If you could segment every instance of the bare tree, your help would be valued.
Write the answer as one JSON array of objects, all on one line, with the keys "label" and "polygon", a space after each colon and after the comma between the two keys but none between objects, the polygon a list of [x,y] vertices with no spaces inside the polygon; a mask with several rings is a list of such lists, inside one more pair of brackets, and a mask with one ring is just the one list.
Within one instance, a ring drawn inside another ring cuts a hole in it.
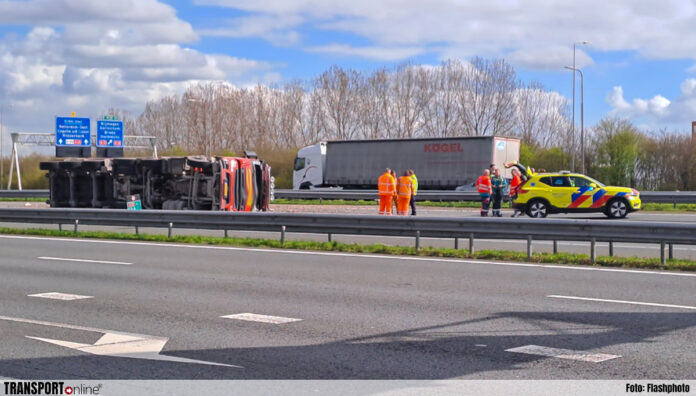
[{"label": "bare tree", "polygon": [[138,134],[145,135],[152,135],[158,137],[158,147],[161,149],[168,149],[174,146],[186,147],[185,135],[182,134],[180,108],[179,99],[174,96],[167,96],[156,102],[152,101],[147,103],[145,109],[136,121]]},{"label": "bare tree", "polygon": [[516,134],[526,143],[538,147],[548,148],[562,144],[566,138],[565,132],[568,128],[567,119],[567,100],[559,94],[546,91],[539,82],[533,81],[528,86],[522,87],[515,92],[516,116]]},{"label": "bare tree", "polygon": [[418,124],[424,107],[424,95],[419,95],[419,90],[423,89],[423,81],[426,81],[423,71],[409,64],[405,64],[398,67],[392,75],[391,91],[390,96],[390,103],[388,114],[390,137],[405,138],[410,138],[414,137],[419,126]]},{"label": "bare tree", "polygon": [[408,64],[399,65],[392,70],[380,69],[370,72],[360,72],[334,66],[310,82],[294,81],[281,87],[259,85],[249,88],[238,88],[224,82],[191,85],[181,97],[171,96],[149,103],[135,124],[138,133],[159,136],[160,148],[177,146],[187,151],[216,153],[239,152],[246,148],[283,149],[311,144],[323,140],[368,139],[516,134],[533,144],[545,147],[564,141],[567,124],[566,103],[560,95],[545,91],[541,85],[534,83],[518,90],[513,68],[503,61],[474,58],[470,63],[454,60],[433,67]]},{"label": "bare tree", "polygon": [[345,70],[337,66],[334,66],[317,78],[314,89],[320,93],[319,97],[324,117],[324,127],[329,133],[342,140],[351,139],[355,137],[359,124],[358,117],[360,76],[355,70]]},{"label": "bare tree", "polygon": [[463,82],[462,80],[465,67],[460,61],[454,60],[450,60],[435,68],[429,72],[429,90],[426,94],[431,95],[431,99],[423,109],[424,113],[423,127],[425,136],[442,137],[454,136],[462,134],[463,125],[458,104],[458,94]]},{"label": "bare tree", "polygon": [[387,136],[389,100],[389,88],[390,80],[389,73],[384,69],[379,69],[366,79],[360,90],[360,103],[361,137],[367,139],[379,139]]}]

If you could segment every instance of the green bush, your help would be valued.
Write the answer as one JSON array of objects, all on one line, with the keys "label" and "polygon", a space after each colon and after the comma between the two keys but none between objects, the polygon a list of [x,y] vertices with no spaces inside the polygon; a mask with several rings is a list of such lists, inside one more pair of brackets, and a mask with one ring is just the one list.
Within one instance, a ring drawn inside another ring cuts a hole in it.
[{"label": "green bush", "polygon": [[[45,171],[40,170],[39,163],[42,161],[50,160],[52,158],[44,155],[32,154],[32,155],[21,157],[20,162],[22,185],[24,189],[48,189],[48,181]],[[7,183],[9,176],[9,167],[10,163],[9,158],[5,158],[4,166],[5,174],[2,179],[3,183],[1,189],[7,188]],[[18,180],[15,172],[11,189],[18,189]]]}]

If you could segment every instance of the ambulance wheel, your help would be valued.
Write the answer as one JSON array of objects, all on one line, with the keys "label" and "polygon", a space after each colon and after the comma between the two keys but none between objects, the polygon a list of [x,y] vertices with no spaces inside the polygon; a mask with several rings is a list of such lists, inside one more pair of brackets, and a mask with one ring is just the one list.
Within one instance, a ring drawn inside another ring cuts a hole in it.
[{"label": "ambulance wheel", "polygon": [[549,210],[549,206],[547,202],[543,200],[539,199],[532,199],[527,205],[526,213],[529,217],[538,218],[543,218],[547,217]]},{"label": "ambulance wheel", "polygon": [[618,198],[610,201],[607,205],[605,210],[605,214],[610,218],[616,219],[625,218],[628,213],[628,203],[624,199]]}]

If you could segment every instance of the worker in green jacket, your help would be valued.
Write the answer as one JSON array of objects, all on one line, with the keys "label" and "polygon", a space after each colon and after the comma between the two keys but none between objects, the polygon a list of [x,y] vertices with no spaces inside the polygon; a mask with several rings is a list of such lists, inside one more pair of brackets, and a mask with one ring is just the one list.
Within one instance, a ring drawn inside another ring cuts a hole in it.
[{"label": "worker in green jacket", "polygon": [[415,199],[418,189],[418,181],[416,176],[413,170],[411,168],[408,172],[411,180],[412,181],[413,191],[410,201],[411,215],[415,216],[416,214],[416,208]]}]

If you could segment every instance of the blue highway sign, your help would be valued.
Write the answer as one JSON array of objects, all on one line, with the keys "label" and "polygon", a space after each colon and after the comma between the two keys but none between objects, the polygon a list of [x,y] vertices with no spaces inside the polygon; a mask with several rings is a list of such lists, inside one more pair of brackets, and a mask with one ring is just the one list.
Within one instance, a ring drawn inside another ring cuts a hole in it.
[{"label": "blue highway sign", "polygon": [[101,120],[97,122],[97,147],[115,147],[119,148],[123,147],[123,137],[124,139],[123,125],[122,121]]},{"label": "blue highway sign", "polygon": [[56,117],[56,146],[81,147],[87,147],[91,146],[91,126],[89,118],[63,117]]}]

